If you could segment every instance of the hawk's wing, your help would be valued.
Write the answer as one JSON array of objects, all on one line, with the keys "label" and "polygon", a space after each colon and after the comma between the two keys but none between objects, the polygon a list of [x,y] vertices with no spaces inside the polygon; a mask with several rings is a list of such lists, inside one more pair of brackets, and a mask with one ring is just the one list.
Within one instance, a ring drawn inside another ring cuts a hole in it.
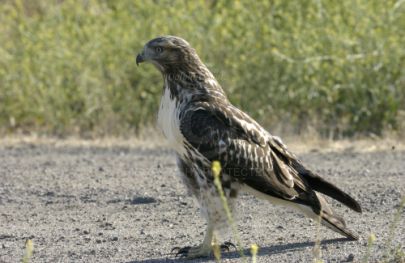
[{"label": "hawk's wing", "polygon": [[234,179],[253,188],[258,191],[271,196],[312,206],[314,208],[319,208],[319,201],[312,189],[325,194],[341,202],[353,210],[361,212],[361,207],[353,198],[329,182],[304,167],[293,154],[289,152],[279,138],[269,134],[249,116],[235,107],[228,103],[210,102],[197,102],[190,107],[181,117],[180,129],[187,142],[210,161],[216,160],[220,161],[224,171]]},{"label": "hawk's wing", "polygon": [[307,183],[291,165],[295,158],[276,137],[270,135],[249,116],[230,104],[211,103],[199,102],[190,107],[181,117],[180,129],[187,142],[210,161],[216,160],[220,161],[224,172],[230,175],[233,179],[249,186],[256,190],[274,197],[306,204],[317,202]]}]

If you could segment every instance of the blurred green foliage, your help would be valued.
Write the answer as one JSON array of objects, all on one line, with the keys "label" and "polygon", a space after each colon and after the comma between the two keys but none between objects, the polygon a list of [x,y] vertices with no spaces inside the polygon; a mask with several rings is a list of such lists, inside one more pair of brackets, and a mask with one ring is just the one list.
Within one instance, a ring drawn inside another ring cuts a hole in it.
[{"label": "blurred green foliage", "polygon": [[134,61],[136,55],[147,41],[159,35],[171,34],[183,37],[194,46],[202,59],[217,77],[233,103],[249,113],[270,130],[277,126],[293,127],[295,132],[305,131],[309,127],[314,127],[324,136],[351,136],[357,134],[379,134],[388,129],[397,129],[405,110],[405,2],[400,0],[310,1],[225,1],[203,0],[199,1],[61,0],[48,1],[32,0],[1,0],[0,11],[0,125],[3,132],[28,131],[60,135],[76,133],[82,134],[117,135],[132,133],[155,119],[162,88],[162,78],[150,64],[137,68]]}]

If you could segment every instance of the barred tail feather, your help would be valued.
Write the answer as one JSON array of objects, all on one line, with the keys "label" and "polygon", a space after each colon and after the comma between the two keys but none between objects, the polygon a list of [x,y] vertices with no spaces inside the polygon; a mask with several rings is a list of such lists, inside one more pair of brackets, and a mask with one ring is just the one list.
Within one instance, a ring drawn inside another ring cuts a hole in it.
[{"label": "barred tail feather", "polygon": [[358,235],[349,230],[346,226],[345,222],[342,217],[335,214],[330,206],[325,199],[320,193],[314,192],[314,199],[318,201],[311,205],[307,205],[296,203],[293,201],[276,198],[256,190],[253,188],[246,186],[243,189],[261,199],[267,200],[275,204],[288,206],[298,210],[304,213],[308,217],[318,222],[320,215],[321,217],[321,224],[342,235],[352,240],[358,240]]},{"label": "barred tail feather", "polygon": [[325,226],[338,233],[352,240],[357,240],[359,239],[358,235],[354,233],[346,227],[345,221],[340,217],[335,215],[331,215],[327,213],[322,213],[321,216],[321,223]]},{"label": "barred tail feather", "polygon": [[353,232],[346,227],[346,224],[343,218],[335,214],[330,206],[322,195],[318,193],[315,193],[319,201],[320,207],[313,207],[313,208],[301,206],[301,210],[309,217],[317,221],[319,220],[319,215],[321,218],[321,224],[338,233],[352,240],[358,240],[358,235]]}]

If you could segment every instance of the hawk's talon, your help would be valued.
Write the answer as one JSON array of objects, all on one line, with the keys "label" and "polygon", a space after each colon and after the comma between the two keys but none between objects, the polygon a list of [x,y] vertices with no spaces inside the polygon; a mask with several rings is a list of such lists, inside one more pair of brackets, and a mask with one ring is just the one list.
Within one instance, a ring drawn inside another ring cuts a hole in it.
[{"label": "hawk's talon", "polygon": [[[175,258],[180,257],[180,258],[182,257],[186,257],[188,253],[188,252],[191,248],[191,246],[187,246],[185,247],[175,247],[171,250],[171,254],[174,254],[175,252]],[[178,250],[177,251],[177,252],[174,251]]]},{"label": "hawk's talon", "polygon": [[171,254],[173,254],[175,250],[180,250],[180,247],[174,247],[173,249],[172,247]]},{"label": "hawk's talon", "polygon": [[233,247],[236,251],[237,249],[237,247],[231,242],[227,241],[220,245],[221,250],[224,251],[229,252],[231,247]]},{"label": "hawk's talon", "polygon": [[189,250],[190,252],[191,246],[185,246],[187,247],[179,248],[175,256],[176,258],[178,257],[182,258],[183,257],[187,257]]},{"label": "hawk's talon", "polygon": [[[196,247],[189,246],[183,247],[182,248],[178,247],[174,247],[171,252],[173,254],[175,253],[175,258],[185,258],[189,259],[201,257],[209,256],[210,252],[211,252],[210,248],[208,248],[202,245],[198,246],[194,246]],[[177,250],[177,254],[175,251]]]}]

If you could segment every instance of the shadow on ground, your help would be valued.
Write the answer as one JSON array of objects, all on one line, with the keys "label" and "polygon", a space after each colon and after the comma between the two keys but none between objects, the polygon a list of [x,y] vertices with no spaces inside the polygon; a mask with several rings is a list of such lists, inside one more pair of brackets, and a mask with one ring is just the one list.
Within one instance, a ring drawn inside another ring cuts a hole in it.
[{"label": "shadow on ground", "polygon": [[[309,247],[313,247],[315,244],[315,242],[299,242],[297,243],[281,244],[265,247],[260,247],[258,254],[258,256],[265,256],[273,254],[277,254],[281,253],[297,251]],[[207,262],[215,259],[211,256],[212,257],[197,259],[192,261],[179,258],[174,258],[174,254],[168,254],[167,257],[161,258],[129,261],[125,263],[154,263],[171,262],[175,263],[186,262]],[[345,242],[352,241],[346,238],[337,238],[331,239],[321,241],[321,245],[332,244]],[[239,252],[235,251],[236,252],[227,252],[222,254],[222,259],[231,259],[240,258]],[[244,249],[244,255],[250,256],[250,249]]]}]

